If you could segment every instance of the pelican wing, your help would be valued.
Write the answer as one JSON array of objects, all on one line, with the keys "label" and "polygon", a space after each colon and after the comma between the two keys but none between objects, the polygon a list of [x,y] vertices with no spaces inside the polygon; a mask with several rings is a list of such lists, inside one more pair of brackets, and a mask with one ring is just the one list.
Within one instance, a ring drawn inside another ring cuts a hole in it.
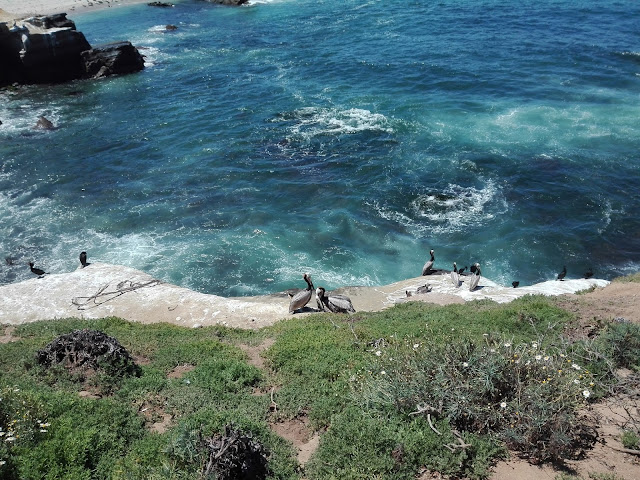
[{"label": "pelican wing", "polygon": [[312,294],[312,290],[301,290],[292,297],[290,302],[289,309],[289,313],[293,313],[297,310],[303,307],[311,300]]},{"label": "pelican wing", "polygon": [[331,312],[338,313],[347,313],[345,312],[355,313],[355,310],[350,299],[343,295],[333,295],[328,297],[327,306]]},{"label": "pelican wing", "polygon": [[481,274],[476,273],[472,275],[470,280],[469,291],[474,291],[477,287],[479,283]]}]

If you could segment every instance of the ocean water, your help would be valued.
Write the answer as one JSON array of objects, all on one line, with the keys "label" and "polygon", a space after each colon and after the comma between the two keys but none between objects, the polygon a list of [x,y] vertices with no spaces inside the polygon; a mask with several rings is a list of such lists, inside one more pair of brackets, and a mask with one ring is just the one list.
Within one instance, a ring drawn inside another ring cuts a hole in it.
[{"label": "ocean water", "polygon": [[[227,296],[257,295],[303,286],[302,272],[310,272],[316,286],[380,285],[419,275],[432,247],[438,269],[481,263],[483,275],[508,286],[514,279],[525,285],[554,278],[565,264],[571,279],[592,268],[596,277],[608,279],[640,269],[640,3],[634,0],[552,0],[544,2],[481,0],[402,1],[396,0],[259,0],[238,8],[221,7],[203,1],[183,0],[170,10],[137,5],[81,14],[68,13],[92,45],[128,39],[146,56],[147,69],[134,75],[53,86],[34,86],[0,91],[0,244],[5,261],[0,267],[0,285],[31,278],[28,260],[53,273],[75,270],[82,249],[92,260],[133,266],[168,282],[204,292]],[[41,114],[57,126],[52,132],[32,129]],[[175,32],[163,31],[168,23],[179,27]]]}]

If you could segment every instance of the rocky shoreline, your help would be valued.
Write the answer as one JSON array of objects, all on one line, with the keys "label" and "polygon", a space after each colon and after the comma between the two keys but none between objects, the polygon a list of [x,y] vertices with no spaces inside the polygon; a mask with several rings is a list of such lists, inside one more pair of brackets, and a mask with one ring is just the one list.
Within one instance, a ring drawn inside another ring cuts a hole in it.
[{"label": "rocky shoreline", "polygon": [[[256,329],[271,325],[282,319],[316,312],[314,297],[301,312],[292,315],[288,313],[289,298],[286,292],[260,296],[229,298],[201,293],[164,282],[136,269],[122,266],[96,262],[68,273],[52,274],[0,287],[0,324],[16,324],[66,317],[97,318],[115,316],[141,323],[165,322],[188,327],[219,325],[237,328]],[[442,305],[484,299],[505,303],[528,294],[561,295],[608,286],[609,282],[601,279],[570,279],[563,281],[553,280],[526,287],[516,288],[501,286],[482,276],[478,289],[470,292],[466,280],[456,289],[447,273],[437,273],[432,275],[413,278],[378,287],[357,286],[341,288],[333,292],[349,295],[357,311],[379,311],[396,304],[408,301],[421,301]],[[432,288],[429,293],[419,294],[416,289],[428,283]],[[317,287],[322,285],[319,279],[314,279]]]}]

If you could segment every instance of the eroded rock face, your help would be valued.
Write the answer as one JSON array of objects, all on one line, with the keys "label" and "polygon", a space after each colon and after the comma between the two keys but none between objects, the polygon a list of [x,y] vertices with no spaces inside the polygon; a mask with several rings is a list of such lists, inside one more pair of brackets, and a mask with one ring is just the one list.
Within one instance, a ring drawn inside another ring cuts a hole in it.
[{"label": "eroded rock face", "polygon": [[[66,18],[65,12],[59,14],[29,18],[18,22],[0,23],[0,86],[16,83],[24,84],[43,83],[59,83],[75,79],[135,72],[144,68],[143,58],[129,42],[122,42],[92,49],[82,32],[77,31],[74,22]],[[82,52],[91,52],[84,56]]]},{"label": "eroded rock face", "polygon": [[144,69],[144,60],[142,56],[134,46],[129,41],[124,41],[98,46],[86,51],[82,52],[81,57],[84,68],[84,76],[95,78],[105,77],[111,75],[132,73]]}]

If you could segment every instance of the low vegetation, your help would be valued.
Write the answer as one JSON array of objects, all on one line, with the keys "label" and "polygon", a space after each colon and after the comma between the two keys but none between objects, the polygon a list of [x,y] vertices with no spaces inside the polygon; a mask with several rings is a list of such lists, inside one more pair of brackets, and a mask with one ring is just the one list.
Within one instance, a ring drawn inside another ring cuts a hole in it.
[{"label": "low vegetation", "polygon": [[[527,296],[504,306],[485,301],[441,307],[411,301],[381,312],[350,315],[321,314],[291,318],[258,332],[215,327],[190,329],[164,324],[137,325],[113,317],[97,320],[66,319],[21,325],[12,333],[16,341],[0,345],[0,477],[5,479],[206,479],[210,478],[331,479],[414,479],[424,469],[456,477],[487,479],[491,465],[511,451],[536,463],[561,462],[581,456],[595,441],[592,421],[582,413],[585,406],[615,391],[619,368],[627,369],[626,384],[634,379],[640,364],[640,327],[620,321],[604,325],[595,338],[571,342],[562,333],[575,327],[573,317],[545,297]],[[61,362],[38,362],[75,338],[81,331],[124,348],[117,368],[105,364],[104,358],[80,363],[59,355]],[[320,445],[307,464],[300,466],[293,447],[269,426],[295,418],[307,423],[309,429],[321,435]],[[264,343],[264,367],[250,362],[246,350]],[[628,448],[637,448],[640,431],[626,430],[623,441]]]}]

